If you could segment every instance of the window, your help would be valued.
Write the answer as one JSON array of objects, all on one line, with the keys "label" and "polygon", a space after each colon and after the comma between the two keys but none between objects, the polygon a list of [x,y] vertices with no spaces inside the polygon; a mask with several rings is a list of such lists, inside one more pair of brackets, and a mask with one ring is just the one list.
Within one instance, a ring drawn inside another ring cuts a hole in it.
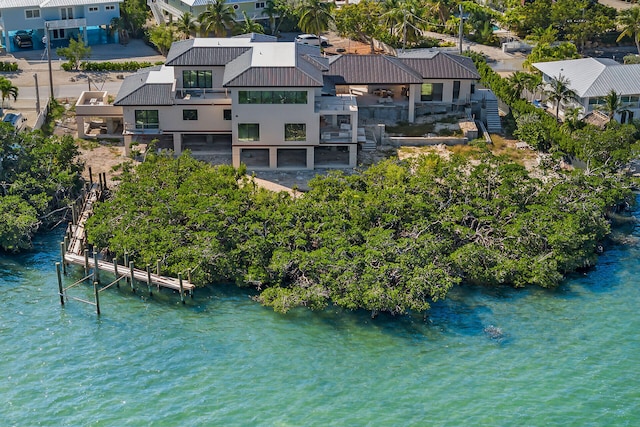
[{"label": "window", "polygon": [[99,10],[100,9],[96,6],[89,6],[88,9],[88,11],[92,13],[94,12],[98,12]]},{"label": "window", "polygon": [[223,110],[223,119],[226,120],[232,120],[232,116],[231,111],[230,109],[227,109]]},{"label": "window", "polygon": [[452,99],[455,101],[456,100],[458,100],[460,93],[460,81],[454,81],[453,84],[453,95]]},{"label": "window", "polygon": [[259,141],[259,124],[238,124],[238,141]]},{"label": "window", "polygon": [[55,39],[64,39],[65,37],[65,30],[63,29],[56,29],[52,30],[52,38]]},{"label": "window", "polygon": [[60,9],[60,15],[62,20],[73,19],[73,8],[69,7],[65,7]]},{"label": "window", "polygon": [[636,104],[639,102],[640,98],[637,96],[621,96],[620,99],[622,104]]},{"label": "window", "polygon": [[183,70],[183,88],[212,88],[212,70]]},{"label": "window", "polygon": [[158,110],[135,110],[135,125],[136,129],[158,129],[159,125]]},{"label": "window", "polygon": [[198,110],[194,109],[187,109],[183,110],[183,120],[198,120]]},{"label": "window", "polygon": [[30,10],[25,10],[25,13],[26,19],[33,19],[40,18],[40,10],[38,9],[28,9]]},{"label": "window", "polygon": [[442,101],[443,87],[443,83],[423,83],[421,89],[421,101]]},{"label": "window", "polygon": [[113,5],[107,5],[109,6],[105,6],[105,10],[107,11],[111,11],[115,10],[115,6]]},{"label": "window", "polygon": [[255,4],[255,8],[257,9],[261,9],[265,8],[265,2],[256,2]]},{"label": "window", "polygon": [[239,104],[307,104],[307,91],[239,91]]},{"label": "window", "polygon": [[306,124],[302,123],[303,124],[285,124],[285,141],[306,141]]}]

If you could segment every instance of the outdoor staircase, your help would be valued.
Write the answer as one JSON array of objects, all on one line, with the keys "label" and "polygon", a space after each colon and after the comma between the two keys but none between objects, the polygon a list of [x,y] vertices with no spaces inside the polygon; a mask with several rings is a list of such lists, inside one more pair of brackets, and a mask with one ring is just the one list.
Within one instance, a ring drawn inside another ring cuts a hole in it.
[{"label": "outdoor staircase", "polygon": [[366,131],[365,128],[359,127],[358,130],[358,142],[360,145],[362,151],[375,151],[377,148],[377,144],[374,136],[372,132],[367,132],[371,135],[366,135]]},{"label": "outdoor staircase", "polygon": [[158,25],[164,24],[166,23],[162,9],[157,3],[155,0],[147,0],[147,4],[150,8],[152,13],[155,20]]},{"label": "outdoor staircase", "polygon": [[499,114],[498,107],[498,103],[497,99],[485,99],[485,113],[487,129],[490,133],[501,133],[502,129],[501,124],[501,120]]}]

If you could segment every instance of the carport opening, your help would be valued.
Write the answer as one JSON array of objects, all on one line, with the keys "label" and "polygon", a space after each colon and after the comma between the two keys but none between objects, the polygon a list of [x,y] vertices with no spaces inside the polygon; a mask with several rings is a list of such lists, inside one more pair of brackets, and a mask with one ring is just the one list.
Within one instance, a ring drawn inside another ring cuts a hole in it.
[{"label": "carport opening", "polygon": [[277,149],[277,168],[307,168],[307,149]]},{"label": "carport opening", "polygon": [[269,149],[240,149],[240,161],[248,167],[260,167],[269,168]]},{"label": "carport opening", "polygon": [[349,167],[349,146],[327,146],[325,147],[315,147],[314,155],[315,159],[315,165],[322,167]]},{"label": "carport opening", "polygon": [[201,152],[225,154],[231,154],[232,148],[232,141],[231,134],[222,134],[218,135],[212,134],[182,134],[182,146],[183,150],[189,150],[194,153]]}]

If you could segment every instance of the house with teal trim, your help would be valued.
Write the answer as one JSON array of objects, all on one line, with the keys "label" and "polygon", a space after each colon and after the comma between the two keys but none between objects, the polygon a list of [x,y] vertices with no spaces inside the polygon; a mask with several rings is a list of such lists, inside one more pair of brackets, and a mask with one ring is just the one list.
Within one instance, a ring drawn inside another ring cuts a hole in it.
[{"label": "house with teal trim", "polygon": [[[62,47],[68,44],[69,39],[80,37],[89,45],[117,42],[117,36],[110,33],[109,26],[112,19],[120,16],[119,4],[124,0],[0,0],[0,27],[2,43],[8,52],[14,52],[23,49],[45,49],[44,38],[48,31],[52,48]],[[31,46],[25,45],[19,46],[16,37],[18,33],[30,36],[32,41]]]}]

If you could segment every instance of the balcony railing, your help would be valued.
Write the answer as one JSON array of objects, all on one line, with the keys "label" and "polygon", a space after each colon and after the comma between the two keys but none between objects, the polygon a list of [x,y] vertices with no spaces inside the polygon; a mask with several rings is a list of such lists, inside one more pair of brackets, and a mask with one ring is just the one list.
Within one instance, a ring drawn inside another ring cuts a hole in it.
[{"label": "balcony railing", "polygon": [[188,101],[192,100],[215,99],[230,99],[229,96],[228,89],[224,88],[215,88],[199,89],[201,88],[186,89],[176,89],[175,96],[175,100],[181,100]]},{"label": "balcony railing", "polygon": [[45,22],[45,26],[50,30],[59,29],[78,28],[87,26],[85,18],[76,18],[78,19],[73,19],[53,20]]}]

